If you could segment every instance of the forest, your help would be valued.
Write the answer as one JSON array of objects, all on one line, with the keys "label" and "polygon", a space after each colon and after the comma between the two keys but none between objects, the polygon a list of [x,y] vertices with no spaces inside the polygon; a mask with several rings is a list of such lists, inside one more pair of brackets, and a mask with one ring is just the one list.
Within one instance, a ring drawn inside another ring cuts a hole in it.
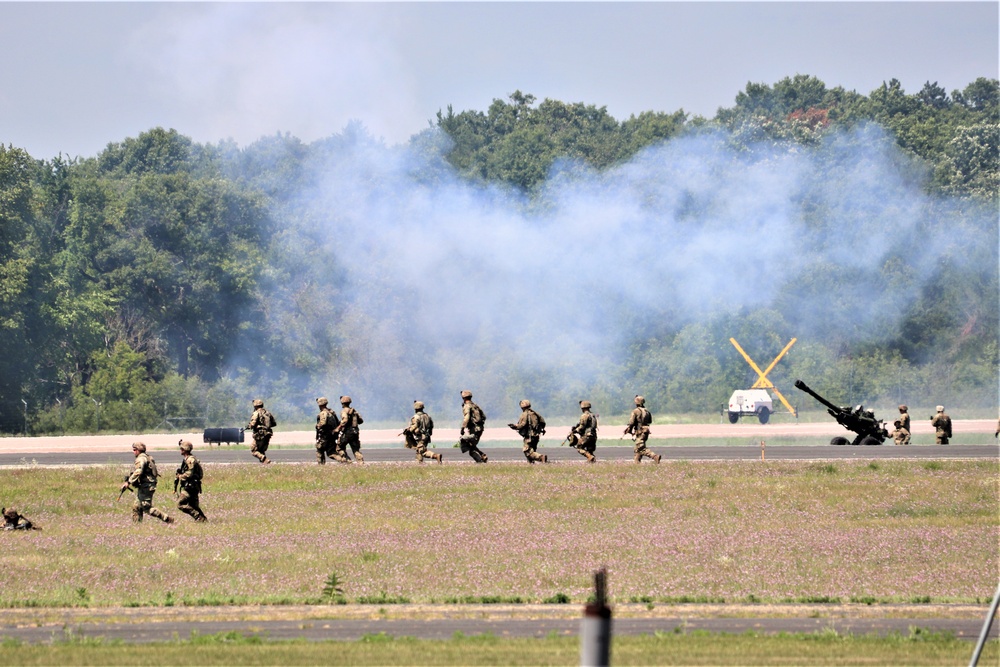
[{"label": "forest", "polygon": [[910,94],[895,79],[864,95],[800,74],[771,84],[750,83],[711,118],[652,110],[618,121],[601,106],[544,99],[517,90],[480,111],[446,108],[404,145],[387,145],[358,122],[311,144],[283,133],[248,144],[198,144],[175,129],[157,128],[111,143],[96,157],[34,156],[13,145],[0,146],[0,433],[128,432],[244,425],[258,396],[284,424],[311,421],[317,396],[350,394],[367,420],[404,421],[420,398],[439,422],[460,421],[460,389],[471,389],[495,425],[510,421],[523,397],[548,416],[571,416],[585,397],[607,416],[624,413],[639,392],[656,416],[716,413],[732,391],[757,379],[729,341],[732,336],[763,367],[794,337],[798,342],[769,377],[797,406],[815,408],[790,387],[797,377],[839,404],[947,406],[953,416],[997,414],[1000,327],[998,208],[1000,196],[1000,82],[983,77],[949,93],[931,81]]}]

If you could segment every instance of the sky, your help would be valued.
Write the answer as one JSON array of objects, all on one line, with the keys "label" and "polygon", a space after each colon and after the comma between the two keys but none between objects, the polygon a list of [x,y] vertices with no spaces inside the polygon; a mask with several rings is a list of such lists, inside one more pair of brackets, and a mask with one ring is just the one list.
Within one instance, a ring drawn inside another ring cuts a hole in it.
[{"label": "sky", "polygon": [[208,144],[231,138],[243,147],[263,136],[288,133],[308,142],[338,133],[355,119],[388,144],[402,143],[431,124],[439,110],[480,110],[518,90],[536,97],[604,106],[619,121],[644,111],[683,111],[708,117],[731,105],[748,82],[771,84],[802,73],[865,95],[894,77],[912,94],[930,80],[951,92],[981,77],[998,78],[998,2],[712,2],[294,3],[0,2],[0,143],[22,148],[37,158],[95,156],[107,145],[161,125]]}]

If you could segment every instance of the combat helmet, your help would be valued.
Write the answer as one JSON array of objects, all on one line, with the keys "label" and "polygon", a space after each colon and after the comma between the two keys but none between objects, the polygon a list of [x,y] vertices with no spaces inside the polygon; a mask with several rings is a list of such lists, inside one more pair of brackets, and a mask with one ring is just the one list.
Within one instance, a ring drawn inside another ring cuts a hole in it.
[{"label": "combat helmet", "polygon": [[419,401],[414,401],[413,406],[414,410],[417,411],[422,411],[424,408],[424,404],[423,402],[418,400]]},{"label": "combat helmet", "polygon": [[471,399],[472,397],[472,392],[468,390],[462,390],[460,395],[462,399]]},{"label": "combat helmet", "polygon": [[525,399],[520,401],[519,406],[520,408],[525,409],[530,408],[531,404],[529,400]]},{"label": "combat helmet", "polygon": [[352,401],[351,397],[346,395],[340,397],[340,403],[343,405],[350,405]]},{"label": "combat helmet", "polygon": [[316,401],[319,407],[324,407],[328,405],[328,399],[325,397],[320,397],[316,399]]},{"label": "combat helmet", "polygon": [[908,411],[908,406],[904,404],[902,404],[898,406],[898,408],[900,413],[903,413]]},{"label": "combat helmet", "polygon": [[180,440],[179,443],[179,448],[182,453],[191,453],[193,449],[193,445],[190,441]]},{"label": "combat helmet", "polygon": [[587,410],[591,409],[591,404],[590,402],[585,400],[580,400],[579,404],[582,410]]},{"label": "combat helmet", "polygon": [[634,399],[635,404],[638,406],[644,406],[645,401],[644,397],[640,395],[636,395]]},{"label": "combat helmet", "polygon": [[261,408],[265,405],[261,399],[254,399],[253,402],[253,407],[256,408]]},{"label": "combat helmet", "polygon": [[146,452],[146,446],[141,442],[136,442],[132,444],[132,449],[144,453]]}]

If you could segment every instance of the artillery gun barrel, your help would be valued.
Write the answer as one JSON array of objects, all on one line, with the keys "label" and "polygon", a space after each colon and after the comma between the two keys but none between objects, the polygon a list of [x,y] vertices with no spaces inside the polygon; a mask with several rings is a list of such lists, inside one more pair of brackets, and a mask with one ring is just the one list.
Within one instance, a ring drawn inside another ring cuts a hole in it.
[{"label": "artillery gun barrel", "polygon": [[796,380],[794,384],[795,387],[807,393],[834,413],[839,413],[843,411],[841,407],[833,404],[818,394],[800,380]]}]

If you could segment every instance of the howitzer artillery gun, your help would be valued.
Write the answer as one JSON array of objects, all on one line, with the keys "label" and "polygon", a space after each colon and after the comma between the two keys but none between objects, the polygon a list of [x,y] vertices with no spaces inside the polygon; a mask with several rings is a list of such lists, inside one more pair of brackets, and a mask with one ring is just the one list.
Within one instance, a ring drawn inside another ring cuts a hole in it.
[{"label": "howitzer artillery gun", "polygon": [[873,411],[864,409],[863,404],[853,408],[836,406],[815,392],[800,380],[796,380],[794,386],[810,395],[828,409],[828,413],[835,418],[837,422],[849,430],[857,434],[852,443],[845,438],[839,436],[832,439],[830,445],[845,445],[849,443],[853,445],[881,445],[889,435],[884,422],[875,418]]}]

